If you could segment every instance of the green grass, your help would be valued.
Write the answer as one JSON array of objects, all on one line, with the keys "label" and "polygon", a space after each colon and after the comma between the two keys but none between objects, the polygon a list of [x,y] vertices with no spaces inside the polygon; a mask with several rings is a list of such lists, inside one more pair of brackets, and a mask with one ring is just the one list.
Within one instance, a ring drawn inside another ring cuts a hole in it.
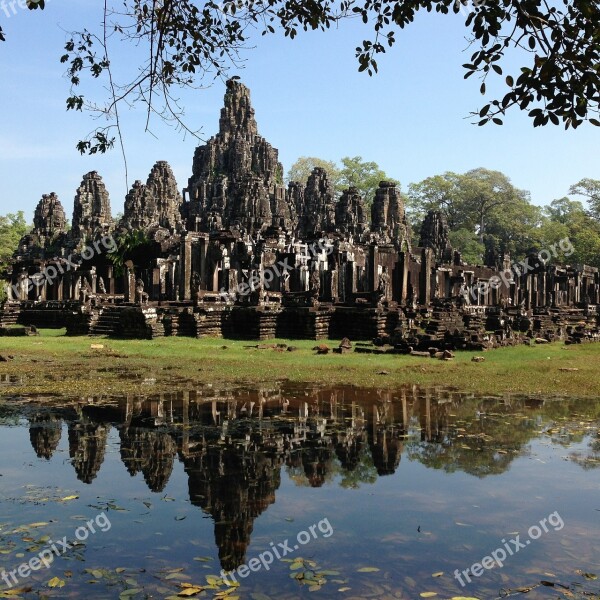
[{"label": "green grass", "polygon": [[[334,354],[316,355],[312,348],[320,342],[308,341],[270,340],[267,344],[287,343],[298,348],[296,352],[252,348],[257,342],[212,339],[166,338],[150,341],[76,337],[66,337],[63,331],[42,330],[40,337],[18,338],[0,338],[0,354],[16,356],[14,360],[0,363],[0,373],[22,377],[21,385],[0,388],[0,395],[33,394],[81,396],[105,394],[155,393],[210,383],[253,386],[287,381],[308,384],[349,385],[364,387],[392,388],[405,384],[453,386],[461,390],[484,393],[515,393],[584,396],[600,396],[600,343],[566,347],[559,343],[530,347],[526,345],[484,352],[459,352],[453,361],[446,362],[432,359],[398,355]],[[485,355],[485,363],[475,363],[470,360],[475,355]],[[562,372],[560,368],[579,368],[574,372]],[[103,344],[103,349],[92,350],[92,344]],[[340,342],[328,341],[331,349]]]}]

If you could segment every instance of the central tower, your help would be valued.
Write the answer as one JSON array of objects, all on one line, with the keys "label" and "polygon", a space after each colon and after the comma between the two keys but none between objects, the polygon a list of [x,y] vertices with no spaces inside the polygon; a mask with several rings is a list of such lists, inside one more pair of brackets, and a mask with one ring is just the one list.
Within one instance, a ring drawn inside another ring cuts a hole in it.
[{"label": "central tower", "polygon": [[242,233],[253,234],[272,226],[289,230],[293,229],[295,218],[294,209],[287,195],[283,180],[283,168],[278,159],[278,151],[259,135],[254,110],[251,105],[249,90],[235,78],[228,81],[219,124],[219,133],[195,151],[192,173],[186,190],[189,201],[184,205],[188,231],[217,231],[225,229],[237,230]]}]

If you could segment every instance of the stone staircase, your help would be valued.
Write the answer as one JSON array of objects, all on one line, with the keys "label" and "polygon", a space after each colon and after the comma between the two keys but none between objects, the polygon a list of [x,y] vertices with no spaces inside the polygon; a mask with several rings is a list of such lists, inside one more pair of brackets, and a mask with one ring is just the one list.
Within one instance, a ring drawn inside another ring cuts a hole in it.
[{"label": "stone staircase", "polygon": [[0,326],[5,327],[17,324],[21,310],[20,303],[16,302],[6,302],[0,311]]},{"label": "stone staircase", "polygon": [[89,332],[89,336],[106,336],[119,335],[121,332],[121,316],[123,312],[123,307],[117,306],[103,306],[100,310],[96,318],[92,320]]},{"label": "stone staircase", "polygon": [[152,339],[165,336],[165,328],[162,320],[162,316],[156,308],[151,306],[129,306],[121,307],[118,335],[125,338],[138,339]]}]

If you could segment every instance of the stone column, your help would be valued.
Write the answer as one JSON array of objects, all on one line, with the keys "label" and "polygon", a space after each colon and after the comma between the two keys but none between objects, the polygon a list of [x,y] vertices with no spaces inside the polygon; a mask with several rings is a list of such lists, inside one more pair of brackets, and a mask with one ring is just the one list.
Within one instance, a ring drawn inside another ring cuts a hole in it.
[{"label": "stone column", "polygon": [[48,280],[44,278],[43,283],[39,288],[40,300],[45,302],[48,298],[48,291],[49,285]]},{"label": "stone column", "polygon": [[192,237],[190,234],[186,234],[182,239],[181,243],[180,258],[179,289],[179,295],[180,301],[191,301],[191,288],[192,266]]},{"label": "stone column", "polygon": [[115,295],[115,286],[114,267],[111,265],[107,265],[107,279],[105,283],[106,288],[109,295]]},{"label": "stone column", "polygon": [[331,293],[332,301],[335,302],[339,299],[339,292],[338,290],[339,286],[339,282],[338,271],[339,270],[335,269],[330,271],[331,277]]},{"label": "stone column", "polygon": [[401,304],[405,304],[407,299],[408,291],[409,258],[409,254],[406,252],[400,252],[397,267],[399,271],[398,277],[399,285],[399,300]]},{"label": "stone column", "polygon": [[539,299],[538,301],[540,305],[544,306],[547,293],[547,273],[545,269],[540,275],[540,282]]},{"label": "stone column", "polygon": [[433,250],[430,248],[423,248],[421,255],[420,283],[419,296],[419,302],[423,305],[428,305],[431,297],[431,273],[433,265]]},{"label": "stone column", "polygon": [[205,234],[198,239],[199,253],[199,265],[200,285],[200,289],[205,290],[207,289],[206,281],[207,273],[207,253],[209,238]]},{"label": "stone column", "polygon": [[82,285],[81,278],[81,274],[75,271],[74,276],[72,298],[72,299],[76,301],[79,301],[80,292]]},{"label": "stone column", "polygon": [[379,255],[378,246],[374,244],[369,247],[368,266],[368,291],[375,291],[378,286],[378,280],[379,272],[378,274]]},{"label": "stone column", "polygon": [[129,303],[135,303],[135,272],[127,270],[123,276],[124,280],[124,291],[125,301]]},{"label": "stone column", "polygon": [[152,280],[151,299],[156,301],[161,299],[161,270],[160,266],[155,266],[152,271]]},{"label": "stone column", "polygon": [[12,301],[15,299],[14,294],[14,290],[13,285],[14,287],[14,282],[12,279],[11,281],[5,283],[5,288],[7,296],[7,301]]}]

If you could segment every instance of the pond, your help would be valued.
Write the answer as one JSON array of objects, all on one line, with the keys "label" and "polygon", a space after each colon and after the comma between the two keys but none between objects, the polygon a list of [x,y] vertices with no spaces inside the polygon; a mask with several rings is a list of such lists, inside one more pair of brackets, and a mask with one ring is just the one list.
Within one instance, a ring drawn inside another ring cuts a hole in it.
[{"label": "pond", "polygon": [[255,390],[206,387],[159,396],[62,399],[9,398],[0,405],[0,560],[2,597],[131,599],[185,597],[266,600],[303,598],[378,599],[407,598],[600,598],[600,547],[600,400],[522,397],[479,397],[452,390],[409,387],[391,391],[290,386]]}]

